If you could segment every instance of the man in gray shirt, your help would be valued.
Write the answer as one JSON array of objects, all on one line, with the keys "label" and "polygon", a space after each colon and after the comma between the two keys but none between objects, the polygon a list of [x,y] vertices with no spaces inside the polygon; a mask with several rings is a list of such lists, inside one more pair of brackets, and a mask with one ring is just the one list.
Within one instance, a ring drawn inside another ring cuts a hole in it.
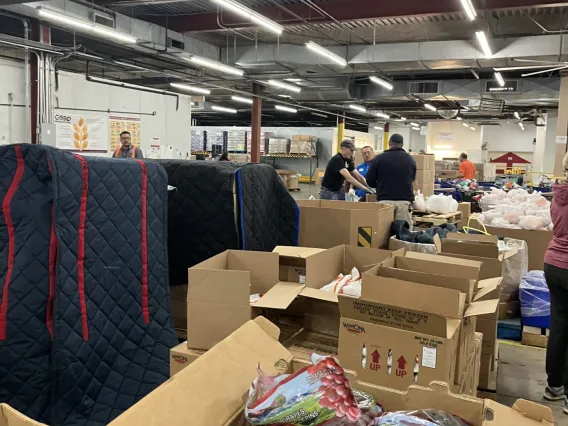
[{"label": "man in gray shirt", "polygon": [[117,148],[111,157],[116,158],[135,158],[140,159],[144,158],[141,149],[137,147],[131,143],[131,134],[127,131],[123,131],[120,135],[121,147]]}]

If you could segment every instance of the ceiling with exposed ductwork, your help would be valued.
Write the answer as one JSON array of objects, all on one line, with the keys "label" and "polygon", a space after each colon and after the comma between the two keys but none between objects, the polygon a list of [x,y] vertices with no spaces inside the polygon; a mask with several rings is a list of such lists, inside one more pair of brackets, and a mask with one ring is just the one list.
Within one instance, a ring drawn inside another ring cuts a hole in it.
[{"label": "ceiling with exposed ductwork", "polygon": [[[59,68],[155,89],[172,90],[170,83],[185,83],[208,89],[211,93],[196,103],[193,117],[202,125],[250,125],[250,105],[232,100],[233,96],[251,97],[253,83],[264,83],[263,125],[334,125],[338,114],[346,114],[348,127],[363,130],[371,123],[406,118],[415,121],[428,121],[458,115],[478,124],[489,124],[503,118],[513,118],[516,111],[528,120],[533,120],[546,109],[557,108],[561,69],[568,60],[568,7],[566,3],[549,0],[472,0],[478,18],[471,22],[458,0],[399,0],[393,3],[370,0],[243,0],[238,2],[282,26],[284,31],[279,36],[219,7],[211,0],[97,0],[93,3],[59,0],[3,6],[16,0],[0,0],[0,6],[12,14],[36,17],[38,5],[79,18],[91,19],[96,14],[112,21],[114,26],[139,37],[136,45],[115,43],[75,31],[64,24],[53,23],[52,45],[71,56],[59,62]],[[13,18],[0,15],[0,55],[16,57],[22,53],[1,41],[7,37],[22,38],[21,27]],[[230,75],[187,61],[193,55],[211,59],[244,71],[244,75]],[[343,66],[306,48],[308,41],[317,43],[347,62]],[[495,81],[494,68],[540,66],[531,70],[517,69],[502,71],[505,89],[500,90]],[[492,54],[488,59],[476,39],[476,31],[487,33]],[[298,93],[264,84],[269,80],[292,85],[302,90]],[[213,104],[236,109],[236,114],[221,114],[209,108]],[[392,83],[390,91],[370,81],[372,75]],[[297,108],[297,115],[275,110],[277,104]],[[351,105],[363,106],[367,111],[353,110]],[[426,102],[438,111],[424,108]],[[386,114],[389,118],[377,117],[376,113]]]}]

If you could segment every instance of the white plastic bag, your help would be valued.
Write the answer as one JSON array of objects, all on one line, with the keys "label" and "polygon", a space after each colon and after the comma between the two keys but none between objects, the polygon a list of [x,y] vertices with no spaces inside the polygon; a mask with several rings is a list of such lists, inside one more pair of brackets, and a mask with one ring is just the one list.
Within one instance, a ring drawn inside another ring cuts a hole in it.
[{"label": "white plastic bag", "polygon": [[525,216],[520,219],[519,224],[522,229],[531,230],[537,230],[543,227],[543,219],[540,218],[536,216]]},{"label": "white plastic bag", "polygon": [[359,271],[355,267],[351,270],[351,274],[345,275],[341,273],[337,276],[335,280],[321,288],[322,291],[330,292],[334,293],[347,295],[357,297],[361,297],[361,284],[362,280]]},{"label": "white plastic bag", "polygon": [[425,201],[424,196],[421,192],[422,191],[417,191],[417,193],[415,196],[415,200],[413,204],[413,209],[416,211],[426,211],[426,205]]},{"label": "white plastic bag", "polygon": [[457,201],[450,196],[446,196],[442,194],[438,194],[430,197],[426,200],[426,210],[433,213],[444,214],[452,213],[457,211],[458,207]]},{"label": "white plastic bag", "polygon": [[350,189],[348,193],[345,194],[345,199],[346,201],[357,202],[360,200],[360,197],[357,197],[354,189]]}]

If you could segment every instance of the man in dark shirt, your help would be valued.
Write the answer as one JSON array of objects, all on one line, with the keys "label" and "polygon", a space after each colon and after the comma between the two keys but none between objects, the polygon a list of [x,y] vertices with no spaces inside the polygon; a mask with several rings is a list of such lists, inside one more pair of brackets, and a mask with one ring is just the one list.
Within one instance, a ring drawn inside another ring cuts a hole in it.
[{"label": "man in dark shirt", "polygon": [[346,181],[355,187],[370,192],[372,191],[367,187],[365,179],[355,168],[353,160],[353,155],[355,151],[355,147],[353,143],[350,139],[345,139],[340,145],[340,152],[331,158],[327,165],[323,179],[321,184],[320,199],[331,200],[345,200],[344,182]]},{"label": "man in dark shirt", "polygon": [[403,148],[403,137],[399,134],[393,134],[389,141],[389,149],[376,157],[371,164],[367,173],[366,179],[369,186],[376,189],[378,202],[389,204],[394,207],[395,216],[395,220],[406,220],[412,229],[412,222],[411,207],[414,200],[413,183],[416,177],[416,164],[414,159]]}]

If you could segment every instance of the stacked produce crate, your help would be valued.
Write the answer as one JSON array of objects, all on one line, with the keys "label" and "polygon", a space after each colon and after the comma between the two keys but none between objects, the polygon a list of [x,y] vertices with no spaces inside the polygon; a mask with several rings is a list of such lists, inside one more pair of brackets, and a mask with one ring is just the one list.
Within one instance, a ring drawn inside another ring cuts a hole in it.
[{"label": "stacked produce crate", "polygon": [[290,154],[303,154],[309,156],[314,156],[316,153],[316,143],[317,139],[313,136],[309,135],[293,135],[290,145]]},{"label": "stacked produce crate", "polygon": [[415,182],[414,183],[414,191],[420,191],[426,197],[430,196],[434,194],[435,168],[435,159],[434,155],[428,154],[411,154],[415,160],[417,169]]},{"label": "stacked produce crate", "polygon": [[[265,154],[266,150],[266,139],[271,137],[273,136],[273,132],[263,132],[265,131],[261,132],[260,141],[260,151],[261,155]],[[251,132],[247,132],[246,136],[247,152],[247,153],[251,153],[252,149],[252,136]]]},{"label": "stacked produce crate", "polygon": [[198,131],[192,130],[191,133],[191,152],[198,152],[205,151],[206,149],[206,131]]},{"label": "stacked produce crate", "polygon": [[206,151],[216,154],[224,152],[225,138],[225,132],[221,131],[206,131]]},{"label": "stacked produce crate", "polygon": [[247,132],[242,130],[233,130],[227,132],[227,136],[226,151],[232,153],[246,153],[246,148]]},{"label": "stacked produce crate", "polygon": [[268,141],[268,152],[270,155],[277,154],[287,154],[288,152],[289,144],[289,140],[287,139],[275,138],[269,138]]}]

